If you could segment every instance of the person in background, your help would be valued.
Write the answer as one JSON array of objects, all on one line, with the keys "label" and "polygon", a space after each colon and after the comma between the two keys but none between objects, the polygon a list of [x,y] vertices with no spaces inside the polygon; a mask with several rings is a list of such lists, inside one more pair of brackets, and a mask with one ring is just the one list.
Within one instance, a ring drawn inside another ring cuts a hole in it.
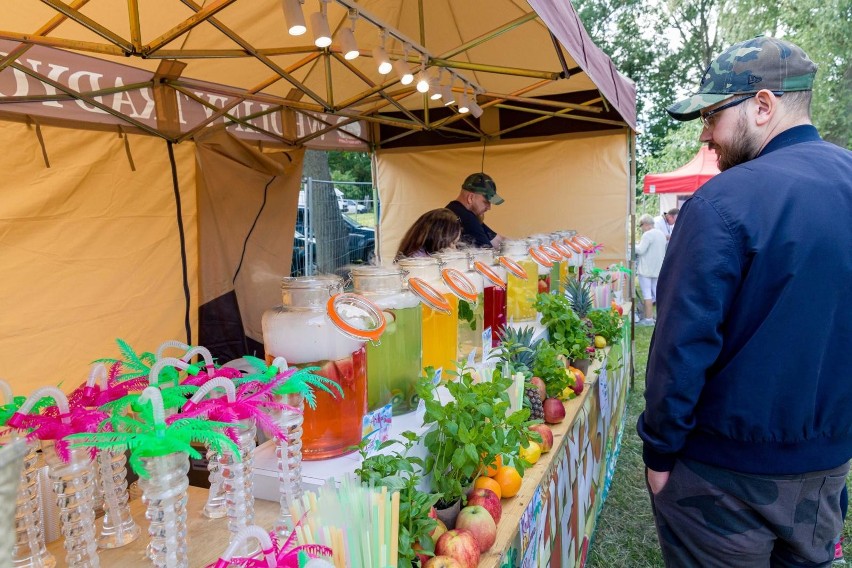
[{"label": "person in background", "polygon": [[[809,115],[816,66],[799,46],[772,37],[759,37],[733,45],[711,62],[696,94],[666,109],[675,120],[703,120],[700,140],[716,151],[720,173],[708,181],[683,205],[659,278],[658,324],[651,341],[646,374],[645,409],[638,421],[651,503],[663,556],[668,567],[823,567],[831,564],[842,525],[840,500],[852,456],[852,349],[852,306],[846,285],[852,278],[852,152],[822,140]],[[813,227],[813,219],[836,220]]]},{"label": "person in background", "polygon": [[405,257],[415,257],[424,256],[450,248],[454,248],[460,240],[462,233],[462,225],[455,213],[445,208],[440,208],[429,211],[421,215],[412,225],[405,234],[400,244],[395,260]]},{"label": "person in background", "polygon": [[482,216],[494,205],[500,205],[505,201],[496,193],[496,185],[492,178],[484,173],[480,172],[469,175],[464,181],[460,193],[456,199],[447,204],[446,208],[454,212],[460,221],[463,228],[462,240],[475,247],[489,247],[498,248],[503,238],[482,221]]},{"label": "person in background", "polygon": [[640,227],[643,232],[640,242],[636,245],[637,265],[637,273],[644,304],[644,318],[636,324],[642,326],[649,326],[654,325],[654,307],[657,297],[657,283],[666,250],[666,237],[660,230],[655,227],[654,219],[646,213],[640,217],[639,222]]},{"label": "person in background", "polygon": [[670,240],[679,211],[679,208],[673,208],[659,216],[654,218],[654,227],[662,232],[665,236],[666,241]]}]

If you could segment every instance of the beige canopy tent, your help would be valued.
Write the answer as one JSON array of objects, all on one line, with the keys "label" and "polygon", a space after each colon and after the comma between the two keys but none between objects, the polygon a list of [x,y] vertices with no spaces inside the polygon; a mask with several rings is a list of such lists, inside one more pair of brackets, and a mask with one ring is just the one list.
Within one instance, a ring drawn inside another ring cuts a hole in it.
[{"label": "beige canopy tent", "polygon": [[[5,276],[0,287],[4,316],[0,325],[0,375],[23,393],[45,384],[81,382],[93,358],[118,355],[114,339],[119,336],[139,350],[153,350],[166,338],[214,344],[220,356],[256,351],[262,341],[261,312],[279,301],[278,282],[288,272],[304,148],[374,149],[382,212],[380,250],[387,258],[410,221],[425,209],[441,206],[454,196],[464,175],[485,167],[508,202],[489,213],[489,223],[508,236],[572,227],[605,245],[603,262],[624,259],[633,192],[630,173],[635,122],[634,87],[590,41],[570,3],[553,0],[312,0],[294,4],[310,23],[311,12],[325,13],[334,40],[329,47],[315,46],[312,25],[304,36],[291,36],[279,0],[155,0],[116,2],[19,0],[0,11],[0,165],[4,174],[0,215],[0,250]],[[377,71],[377,47],[383,47],[391,58],[430,75],[427,94]],[[352,28],[360,57],[346,60],[340,41]]]}]

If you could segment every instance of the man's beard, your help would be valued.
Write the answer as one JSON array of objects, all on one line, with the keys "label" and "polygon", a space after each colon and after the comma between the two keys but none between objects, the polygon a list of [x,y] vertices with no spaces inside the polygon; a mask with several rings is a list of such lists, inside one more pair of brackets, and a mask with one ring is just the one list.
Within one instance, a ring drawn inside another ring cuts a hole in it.
[{"label": "man's beard", "polygon": [[757,155],[759,148],[759,144],[757,140],[757,136],[748,129],[746,114],[740,113],[737,121],[736,130],[739,134],[728,146],[721,146],[715,143],[711,146],[716,152],[718,156],[718,166],[721,172],[733,167],[751,160]]}]

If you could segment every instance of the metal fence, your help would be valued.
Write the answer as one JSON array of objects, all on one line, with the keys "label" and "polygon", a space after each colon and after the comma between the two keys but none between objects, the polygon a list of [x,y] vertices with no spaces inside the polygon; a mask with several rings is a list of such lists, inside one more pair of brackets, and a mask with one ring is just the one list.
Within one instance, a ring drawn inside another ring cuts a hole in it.
[{"label": "metal fence", "polygon": [[378,223],[378,210],[375,190],[370,182],[339,182],[306,178],[303,182],[299,197],[291,275],[296,276],[324,273],[344,273],[346,267],[353,264],[372,263],[375,257],[376,227]]}]

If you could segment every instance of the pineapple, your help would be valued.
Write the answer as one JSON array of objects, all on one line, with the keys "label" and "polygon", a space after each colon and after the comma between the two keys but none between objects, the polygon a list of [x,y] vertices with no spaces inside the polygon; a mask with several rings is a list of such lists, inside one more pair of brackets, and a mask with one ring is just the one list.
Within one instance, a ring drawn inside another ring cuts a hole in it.
[{"label": "pineapple", "polygon": [[[521,372],[528,378],[532,375],[532,371],[535,359],[535,353],[536,347],[540,340],[533,341],[535,330],[529,326],[516,330],[512,328],[505,328],[501,341],[502,357],[509,362],[512,373]],[[523,408],[530,408],[530,419],[544,419],[543,403],[537,390],[534,385],[527,383],[524,390]]]},{"label": "pineapple", "polygon": [[526,326],[518,330],[508,327],[504,329],[501,339],[501,358],[509,363],[512,373],[521,372],[527,376],[531,376],[535,355],[535,348],[540,340],[533,342],[533,338],[535,331],[532,327]]},{"label": "pineapple", "polygon": [[566,279],[565,286],[565,292],[573,310],[577,316],[584,320],[587,320],[588,312],[592,309],[593,304],[591,288],[587,282],[582,281],[573,279]]}]

